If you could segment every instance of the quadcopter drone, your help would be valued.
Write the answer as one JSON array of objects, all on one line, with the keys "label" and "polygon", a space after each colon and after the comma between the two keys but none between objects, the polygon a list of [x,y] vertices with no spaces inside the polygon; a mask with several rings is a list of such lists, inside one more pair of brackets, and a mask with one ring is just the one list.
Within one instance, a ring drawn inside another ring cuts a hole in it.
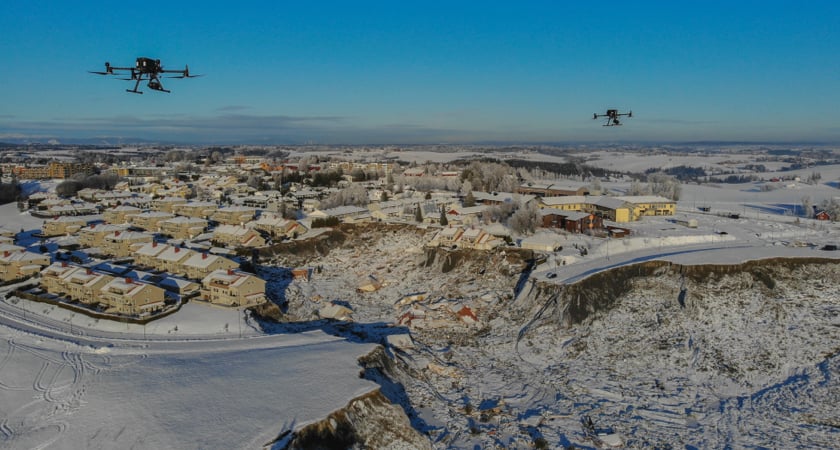
[{"label": "quadcopter drone", "polygon": [[169,93],[171,91],[164,88],[160,80],[159,74],[172,73],[181,75],[176,76],[169,76],[164,78],[194,78],[202,75],[190,75],[188,66],[183,70],[164,70],[159,59],[154,59],[143,57],[137,57],[135,67],[115,67],[105,62],[105,72],[93,71],[89,72],[101,75],[123,75],[114,71],[129,71],[131,78],[120,78],[121,80],[132,81],[136,81],[135,85],[133,89],[126,89],[127,92],[139,94],[143,94],[143,92],[138,90],[140,83],[144,78],[148,80],[147,87],[153,90]]},{"label": "quadcopter drone", "polygon": [[621,113],[616,109],[608,109],[605,114],[601,114],[593,113],[593,119],[597,119],[600,117],[607,117],[607,122],[602,126],[620,126],[621,124],[619,118],[621,116],[626,116],[631,119],[632,115],[632,111],[625,113]]}]

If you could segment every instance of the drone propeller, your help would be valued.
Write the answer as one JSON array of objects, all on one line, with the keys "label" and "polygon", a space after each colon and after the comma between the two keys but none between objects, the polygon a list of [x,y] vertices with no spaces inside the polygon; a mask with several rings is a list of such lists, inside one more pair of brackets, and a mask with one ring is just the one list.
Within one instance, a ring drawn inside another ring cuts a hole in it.
[{"label": "drone propeller", "polygon": [[105,72],[95,71],[89,71],[89,73],[97,74],[102,75],[112,75],[114,74],[113,70],[110,65],[109,62],[105,62]]},{"label": "drone propeller", "polygon": [[165,77],[168,78],[175,78],[179,79],[188,78],[194,78],[204,76],[202,75],[190,75],[188,65],[186,65],[184,70],[182,73],[182,75]]}]

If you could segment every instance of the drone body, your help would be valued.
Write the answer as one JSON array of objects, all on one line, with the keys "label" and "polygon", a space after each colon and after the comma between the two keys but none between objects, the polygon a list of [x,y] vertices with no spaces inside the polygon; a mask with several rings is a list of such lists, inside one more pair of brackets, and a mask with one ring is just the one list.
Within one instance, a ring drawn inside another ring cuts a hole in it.
[{"label": "drone body", "polygon": [[607,119],[603,126],[620,126],[621,124],[619,118],[622,116],[632,117],[632,111],[625,113],[620,113],[618,109],[608,109],[605,114],[593,113],[593,119],[597,119],[600,117],[606,117]]},{"label": "drone body", "polygon": [[153,90],[169,93],[170,91],[164,88],[160,78],[161,74],[171,73],[180,75],[165,77],[168,78],[194,78],[202,75],[190,75],[188,66],[183,70],[164,70],[159,59],[155,59],[144,57],[137,57],[135,67],[115,67],[106,62],[104,72],[92,71],[90,73],[102,75],[124,75],[119,71],[128,71],[131,78],[121,78],[122,80],[131,81],[136,81],[134,88],[125,91],[142,95],[143,92],[138,90],[141,81],[148,80],[147,87]]}]

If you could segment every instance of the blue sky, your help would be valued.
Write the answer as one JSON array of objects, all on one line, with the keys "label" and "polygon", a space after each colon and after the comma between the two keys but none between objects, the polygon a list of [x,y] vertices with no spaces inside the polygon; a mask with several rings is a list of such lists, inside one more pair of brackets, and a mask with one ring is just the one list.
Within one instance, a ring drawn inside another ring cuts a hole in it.
[{"label": "blue sky", "polygon": [[[0,11],[2,70],[0,74],[0,139],[92,138],[109,142],[134,139],[205,144],[258,143],[318,143],[381,144],[499,142],[778,141],[840,143],[840,125],[837,114],[840,92],[840,5],[837,1],[571,2],[349,2],[49,2],[9,0]],[[163,80],[171,95],[147,90],[143,96],[124,92],[132,83],[86,73],[103,69],[103,62],[130,66],[138,55],[159,58],[167,69],[182,69],[185,64],[202,78]],[[591,115],[611,107],[634,110],[623,127],[602,127]]]}]

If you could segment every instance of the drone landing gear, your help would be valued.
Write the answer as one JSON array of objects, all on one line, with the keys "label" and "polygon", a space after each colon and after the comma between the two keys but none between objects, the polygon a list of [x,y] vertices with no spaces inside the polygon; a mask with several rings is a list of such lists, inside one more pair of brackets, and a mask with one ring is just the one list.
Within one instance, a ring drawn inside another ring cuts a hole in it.
[{"label": "drone landing gear", "polygon": [[126,92],[128,92],[138,94],[144,94],[142,93],[144,92],[135,90],[127,89],[126,88]]}]

